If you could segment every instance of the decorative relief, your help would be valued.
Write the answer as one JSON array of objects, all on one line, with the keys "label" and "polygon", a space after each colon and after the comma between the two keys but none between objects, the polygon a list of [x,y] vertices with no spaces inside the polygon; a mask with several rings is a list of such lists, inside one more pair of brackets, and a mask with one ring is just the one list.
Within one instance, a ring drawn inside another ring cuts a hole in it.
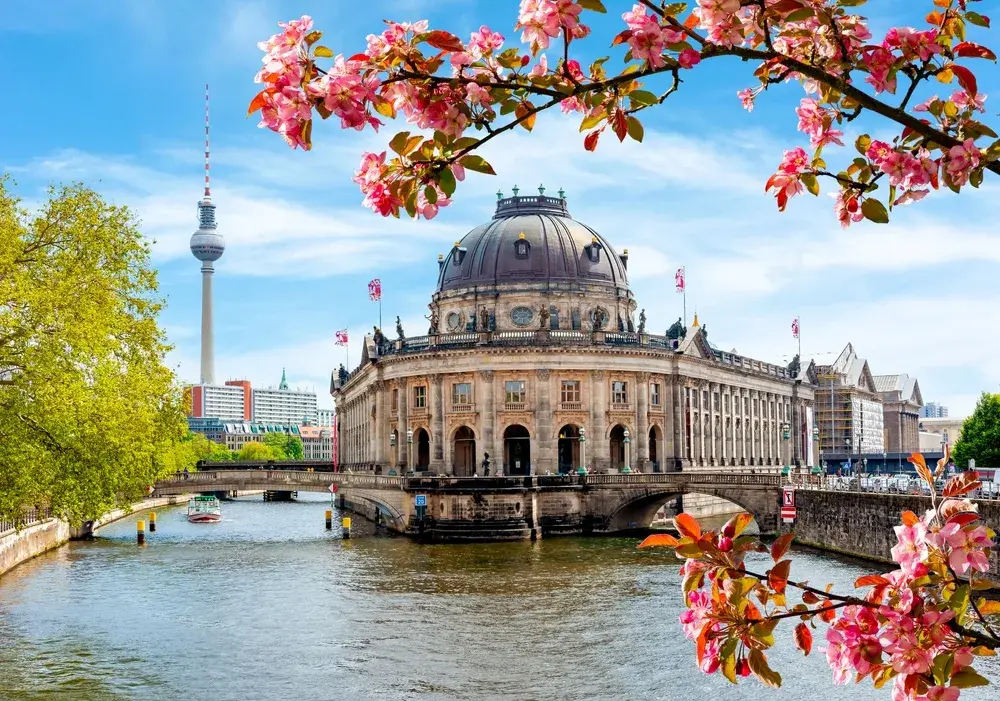
[{"label": "decorative relief", "polygon": [[494,375],[494,370],[480,370],[479,373],[480,378],[486,382],[492,382]]},{"label": "decorative relief", "polygon": [[592,370],[591,375],[593,379],[599,381],[604,379],[605,373],[603,370]]},{"label": "decorative relief", "polygon": [[439,373],[431,375],[431,380],[433,384],[438,389],[442,384],[443,379],[443,375]]},{"label": "decorative relief", "polygon": [[651,376],[649,372],[639,372],[636,376],[639,382],[644,383],[649,382]]},{"label": "decorative relief", "polygon": [[550,375],[550,370],[546,368],[540,368],[536,370],[536,374],[539,379],[544,381],[549,379]]}]

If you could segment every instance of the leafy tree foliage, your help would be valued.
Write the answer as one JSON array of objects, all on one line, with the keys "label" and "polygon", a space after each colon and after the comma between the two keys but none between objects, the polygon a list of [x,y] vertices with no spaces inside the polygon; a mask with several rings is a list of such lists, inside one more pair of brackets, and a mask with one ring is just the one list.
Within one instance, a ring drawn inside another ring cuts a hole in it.
[{"label": "leafy tree foliage", "polygon": [[283,459],[282,454],[272,446],[258,441],[253,441],[245,444],[239,452],[237,457],[241,461],[256,461],[279,460]]},{"label": "leafy tree foliage", "polygon": [[301,440],[298,436],[294,436],[284,433],[276,432],[274,433],[268,433],[264,438],[263,443],[273,448],[280,456],[278,459],[287,460],[302,460],[304,456],[304,448]]},{"label": "leafy tree foliage", "polygon": [[984,392],[977,404],[975,411],[964,422],[960,436],[954,447],[954,457],[957,468],[967,467],[969,459],[974,459],[977,467],[1000,467],[1000,394],[993,394]]},{"label": "leafy tree foliage", "polygon": [[51,189],[37,213],[30,213],[10,190],[9,178],[0,180],[0,516],[16,516],[24,507],[47,503],[60,515],[74,523],[97,517],[116,506],[140,498],[159,473],[185,464],[187,458],[176,447],[186,431],[172,372],[163,362],[168,346],[156,319],[162,305],[148,245],[129,209],[107,203],[97,193],[80,185]]}]

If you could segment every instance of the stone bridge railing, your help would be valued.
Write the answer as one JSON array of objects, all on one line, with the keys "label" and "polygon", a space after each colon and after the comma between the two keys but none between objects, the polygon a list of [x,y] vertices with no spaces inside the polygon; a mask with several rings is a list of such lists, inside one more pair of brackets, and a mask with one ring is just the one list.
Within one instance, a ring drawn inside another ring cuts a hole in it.
[{"label": "stone bridge railing", "polygon": [[691,485],[706,485],[723,487],[740,486],[750,486],[779,488],[782,484],[782,477],[779,473],[769,474],[759,474],[744,472],[723,472],[681,472],[654,474],[621,474],[589,475],[581,478],[581,483],[591,486],[622,486],[645,485],[651,486],[660,485],[678,486]]}]

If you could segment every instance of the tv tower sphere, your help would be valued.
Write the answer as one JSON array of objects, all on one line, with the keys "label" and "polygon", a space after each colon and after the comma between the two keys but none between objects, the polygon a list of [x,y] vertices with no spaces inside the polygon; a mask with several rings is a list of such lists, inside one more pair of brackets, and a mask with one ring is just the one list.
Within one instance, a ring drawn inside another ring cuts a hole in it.
[{"label": "tv tower sphere", "polygon": [[217,232],[214,214],[215,206],[209,200],[202,200],[198,207],[200,224],[199,228],[192,236],[190,242],[190,249],[192,253],[198,260],[214,262],[220,259],[225,249],[224,237]]}]

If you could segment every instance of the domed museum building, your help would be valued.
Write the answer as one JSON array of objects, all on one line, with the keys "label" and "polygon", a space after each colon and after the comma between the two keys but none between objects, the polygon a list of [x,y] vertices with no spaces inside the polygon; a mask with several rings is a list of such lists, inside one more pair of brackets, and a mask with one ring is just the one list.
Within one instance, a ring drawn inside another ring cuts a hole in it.
[{"label": "domed museum building", "polygon": [[628,283],[628,252],[618,253],[603,235],[571,217],[565,197],[520,196],[499,199],[492,220],[471,231],[438,260],[438,284],[430,302],[428,335],[406,337],[397,319],[396,333],[366,335],[359,367],[334,371],[331,390],[336,403],[340,464],[343,469],[405,472],[411,470],[459,476],[483,474],[487,455],[491,474],[527,475],[588,470],[670,471],[683,469],[814,464],[812,408],[816,378],[814,367],[780,366],[722,351],[710,344],[696,317],[691,329],[676,321],[663,335],[650,332]]}]

